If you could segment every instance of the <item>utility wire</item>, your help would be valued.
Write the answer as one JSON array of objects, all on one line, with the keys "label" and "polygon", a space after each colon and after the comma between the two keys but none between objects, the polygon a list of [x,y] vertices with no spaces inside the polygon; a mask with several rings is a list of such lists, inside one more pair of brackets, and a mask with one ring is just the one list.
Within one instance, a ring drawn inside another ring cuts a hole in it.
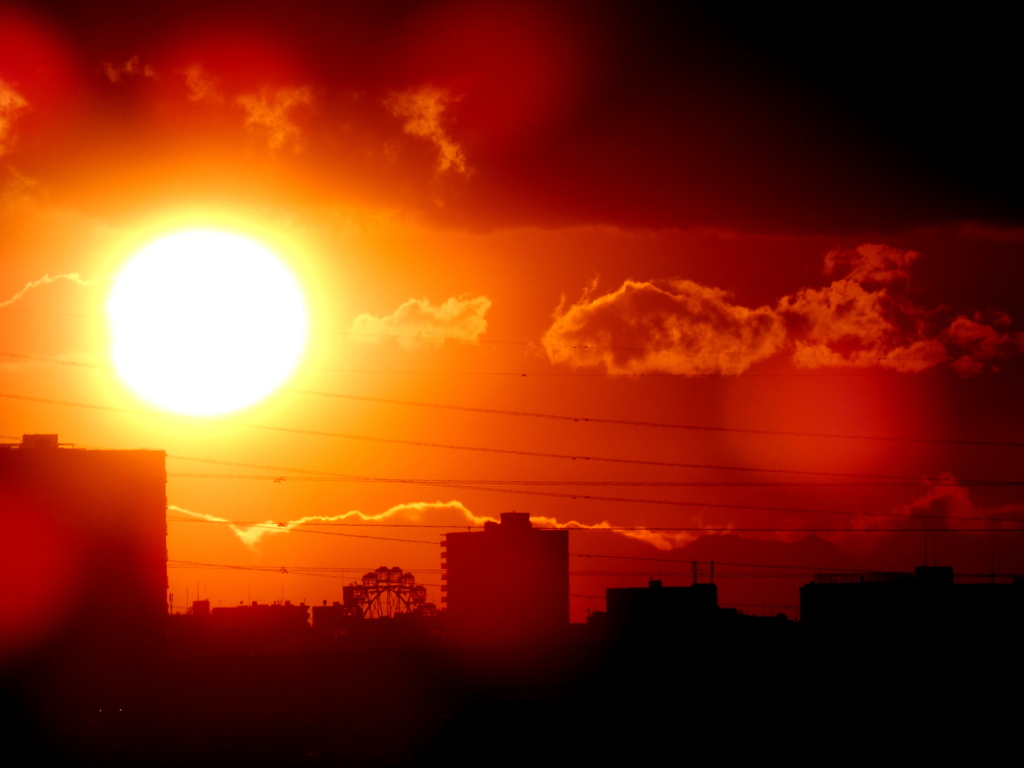
[{"label": "utility wire", "polygon": [[[418,370],[398,369],[354,369],[320,368],[318,372],[327,373],[450,376],[483,376],[525,378],[588,378],[615,379],[623,376],[601,371],[545,371],[535,372],[513,371]],[[831,370],[818,368],[801,371],[777,372],[745,371],[742,378],[782,378],[859,377],[896,377],[903,374],[892,370],[873,370],[841,368]],[[918,377],[963,377],[963,373],[952,371],[931,369],[914,373]],[[975,371],[971,376],[994,376],[1021,375],[1023,370],[1010,370],[1002,367],[998,370]],[[629,373],[629,378],[649,378],[680,377],[680,373],[656,372]],[[685,378],[724,378],[720,373],[688,373]]]},{"label": "utility wire", "polygon": [[664,481],[491,479],[411,478],[388,478],[365,476],[315,474],[303,476],[193,473],[168,473],[168,478],[195,479],[285,481],[304,482],[401,483],[430,485],[437,484],[453,484],[558,487],[568,486],[585,487],[703,488],[900,488],[928,486],[937,487],[1011,487],[1024,486],[1024,481],[982,480],[962,480],[954,478],[940,478],[928,481],[877,482],[831,481],[818,482],[726,481]]},{"label": "utility wire", "polygon": [[[661,428],[668,429],[789,437],[818,438],[924,444],[1024,448],[1024,442],[856,435],[833,433],[821,433],[679,424],[537,413],[385,399],[301,390],[291,390],[303,394],[361,401],[490,414],[562,421]],[[198,420],[277,431],[380,442],[407,444],[429,447],[496,452],[497,449],[476,448],[344,434],[242,423],[222,419],[202,418]],[[3,398],[127,413],[145,414],[146,412],[103,406],[0,393]],[[515,451],[519,455],[534,455],[550,457],[555,455]],[[175,414],[159,414],[167,416],[182,417]],[[75,365],[92,366],[86,362]]]},{"label": "utility wire", "polygon": [[168,473],[168,478],[187,479],[240,480],[310,482],[395,483],[422,485],[467,485],[550,487],[630,487],[653,488],[804,488],[813,489],[836,488],[902,488],[927,486],[932,487],[1013,487],[1024,486],[1024,481],[978,480],[961,480],[953,478],[940,478],[933,481],[875,482],[799,482],[685,481],[580,480],[488,479],[403,478],[389,478],[369,476],[333,476],[320,474],[301,476],[198,473]]},{"label": "utility wire", "polygon": [[[821,566],[800,566],[769,564],[744,563],[714,560],[715,565],[723,565],[733,567],[749,567],[773,569],[804,570],[809,570],[817,572],[836,571],[846,573],[876,573],[878,569],[864,569]],[[711,560],[686,560],[662,558],[580,553],[570,553],[570,556],[579,557],[667,563],[683,565],[691,565],[695,563],[702,565],[709,564]]]},{"label": "utility wire", "polygon": [[316,530],[303,527],[289,527],[285,524],[260,522],[248,523],[239,523],[232,521],[208,520],[185,518],[176,518],[168,517],[167,522],[195,522],[213,524],[221,524],[262,529],[269,531],[327,535],[342,537],[409,543],[426,544],[437,546],[442,542],[439,541],[415,540],[369,535]]},{"label": "utility wire", "polygon": [[[929,519],[949,519],[955,516],[940,516],[914,513],[878,512],[867,515],[858,511],[836,510],[711,502],[657,499],[565,493],[493,486],[481,486],[454,482],[411,480],[391,478],[368,478],[366,482],[374,482],[419,485],[448,489],[477,491],[510,495],[521,495],[578,500],[679,507],[695,507],[705,509],[727,509],[778,512],[790,514],[829,514],[860,517],[874,516]],[[206,478],[221,479],[236,479],[283,480],[287,478],[267,476],[208,476]],[[991,519],[966,516],[956,516],[956,519]],[[994,518],[1011,522],[1024,522],[1013,518]],[[307,480],[319,478],[300,478]],[[329,481],[333,478],[322,478]]]},{"label": "utility wire", "polygon": [[723,433],[736,433],[757,435],[908,443],[977,446],[1024,447],[1024,442],[1014,442],[927,438],[856,435],[726,427],[576,416],[505,410],[379,398],[304,390],[291,390],[301,394],[357,401],[507,416],[585,423],[590,423]]},{"label": "utility wire", "polygon": [[[774,469],[753,467],[698,464],[683,465],[690,468],[768,473],[778,473],[894,481],[892,485],[899,485],[898,481],[903,481],[909,486],[933,485],[938,486],[1006,486],[1021,485],[1023,481],[964,479],[940,477],[859,474],[855,473],[834,473],[803,470]],[[326,471],[237,462],[169,454],[166,458],[181,461],[267,470],[278,472],[293,472],[328,478],[348,479],[354,482],[390,482],[392,479],[376,478]],[[583,485],[586,482],[536,481],[450,481],[457,482],[518,484]],[[279,478],[301,480],[283,475],[275,475],[271,478],[275,480]],[[449,482],[441,479],[430,479],[426,482]],[[624,485],[628,484],[608,481],[609,485]],[[735,483],[735,485],[760,485],[756,483]],[[223,477],[247,478],[252,476],[228,476]],[[190,475],[181,474],[174,476],[185,477]]]},{"label": "utility wire", "polygon": [[[374,573],[374,568],[352,568],[298,566],[241,565],[169,560],[166,565],[173,568],[185,568],[258,571],[286,575],[300,575],[348,580],[354,578],[351,574]],[[716,572],[715,577],[740,578],[807,578],[814,574],[800,573],[770,573]],[[815,573],[829,572],[875,574],[879,570],[823,568],[814,568],[795,566],[748,565],[748,567],[799,569],[811,570]],[[570,576],[649,576],[652,571],[569,571]],[[1017,578],[1020,574],[989,573],[971,574],[955,574],[962,578]],[[676,573],[661,573],[662,577],[687,578],[692,574],[681,571]],[[636,560],[647,560],[685,564],[690,561],[670,561],[651,558],[621,558]],[[441,570],[415,568],[414,572],[435,574],[443,572]],[[592,597],[604,600],[604,596],[575,595],[579,597]],[[441,586],[416,581],[416,585]],[[715,561],[716,565],[728,565]],[[700,561],[702,565],[708,563]]]},{"label": "utility wire", "polygon": [[[805,475],[827,477],[852,478],[904,481],[920,483],[927,482],[942,483],[946,478],[902,475],[884,475],[803,470],[691,463],[658,463],[661,465],[676,468],[697,469],[717,471],[732,471]],[[303,469],[264,465],[168,454],[166,458],[175,460],[268,470],[282,472],[294,472],[315,475],[344,478],[355,478],[355,475],[327,471]],[[607,460],[593,457],[578,457],[585,460],[602,461]],[[607,459],[630,464],[632,460]],[[556,456],[556,458],[565,458],[576,459],[576,456]],[[987,481],[976,481],[982,484]]]},{"label": "utility wire", "polygon": [[[900,533],[1019,533],[1024,532],[1024,528],[972,528],[968,527],[954,528],[881,528],[863,529],[814,527],[778,527],[690,526],[691,527],[633,529],[629,530],[723,533],[755,532],[776,533],[838,533],[861,534]],[[439,541],[413,540],[315,530],[304,527],[289,527],[282,523],[240,523],[232,521],[213,521],[167,518],[169,522],[195,522],[264,528],[270,530],[360,538],[437,545]],[[614,528],[555,528],[538,530],[596,531],[610,531]],[[460,532],[464,527],[450,526],[451,532]],[[304,526],[319,525],[315,523],[303,523]]]},{"label": "utility wire", "polygon": [[88,368],[111,368],[111,366],[104,366],[94,363],[66,360],[55,358],[5,352],[0,352],[0,357],[18,360],[37,362],[43,362],[61,365]]},{"label": "utility wire", "polygon": [[[294,434],[360,441],[492,454],[591,462],[677,468],[714,468],[707,465],[674,462],[577,455],[451,444],[377,437],[266,425],[253,424],[222,419],[195,417],[178,414],[156,412],[58,400],[5,393],[0,393],[0,398],[19,401],[55,405],[142,416],[155,416],[188,421],[230,425],[279,433]],[[805,474],[841,476],[841,473],[831,473],[789,470],[762,470],[770,472],[791,472]],[[732,469],[727,466],[720,469]]]}]

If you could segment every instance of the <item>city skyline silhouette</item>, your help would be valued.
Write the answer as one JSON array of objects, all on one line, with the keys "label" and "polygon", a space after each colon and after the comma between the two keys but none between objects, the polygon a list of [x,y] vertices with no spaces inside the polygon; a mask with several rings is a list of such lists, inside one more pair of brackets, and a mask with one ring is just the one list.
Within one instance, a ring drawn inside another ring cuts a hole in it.
[{"label": "city skyline silhouette", "polygon": [[[710,754],[750,759],[793,749],[820,761],[893,753],[981,762],[1012,727],[1020,578],[1024,575],[1024,292],[1024,165],[1013,99],[1021,71],[1014,18],[1002,9],[794,8],[560,0],[396,0],[386,3],[0,1],[0,605],[0,711],[14,711],[0,735],[29,764],[411,764],[552,761],[652,764]],[[947,741],[976,745],[957,756]]]}]

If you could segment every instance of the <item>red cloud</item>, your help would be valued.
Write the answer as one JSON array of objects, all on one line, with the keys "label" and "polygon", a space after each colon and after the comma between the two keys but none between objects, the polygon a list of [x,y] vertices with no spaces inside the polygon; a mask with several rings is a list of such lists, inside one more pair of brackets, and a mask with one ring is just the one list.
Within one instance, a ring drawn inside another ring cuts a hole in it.
[{"label": "red cloud", "polygon": [[550,360],[578,366],[603,366],[610,374],[631,375],[654,372],[688,375],[742,373],[755,363],[786,350],[799,368],[879,366],[901,372],[921,372],[952,360],[953,370],[966,374],[981,371],[986,364],[1024,352],[1024,334],[1012,335],[995,327],[1011,323],[1007,314],[995,311],[988,325],[979,317],[959,316],[946,327],[937,318],[941,311],[919,308],[906,297],[905,284],[909,279],[909,266],[920,254],[879,244],[864,244],[854,249],[831,251],[825,256],[825,272],[846,271],[826,287],[802,289],[781,299],[776,307],[748,308],[728,301],[725,291],[686,280],[626,281],[618,290],[595,299],[586,296],[567,310],[558,312],[543,341]]},{"label": "red cloud", "polygon": [[611,373],[633,375],[654,372],[694,375],[714,373],[739,374],[757,361],[775,354],[785,334],[774,311],[768,307],[752,309],[728,303],[725,292],[685,280],[674,280],[660,283],[627,281],[615,292],[591,301],[585,298],[556,317],[543,342],[550,359],[575,365],[603,365]]},{"label": "red cloud", "polygon": [[898,280],[909,280],[909,265],[921,255],[913,250],[901,251],[883,244],[868,244],[861,245],[853,249],[838,249],[828,252],[825,257],[825,274],[834,274],[842,266],[848,267],[846,278],[855,281],[888,284]]},{"label": "red cloud", "polygon": [[778,310],[786,323],[788,338],[793,347],[793,360],[799,367],[862,366],[878,365],[903,372],[919,372],[943,362],[948,358],[945,348],[939,341],[925,337],[916,331],[908,333],[901,329],[898,316],[903,309],[884,289],[871,291],[852,279],[841,279],[822,289],[804,289],[780,301]]},{"label": "red cloud", "polygon": [[943,338],[950,347],[960,352],[953,364],[953,369],[959,373],[970,374],[982,371],[988,363],[1015,356],[1024,350],[1024,334],[1013,335],[997,330],[995,326],[1006,326],[1012,321],[1005,313],[996,312],[990,324],[983,324],[981,314],[976,314],[973,320],[963,315],[956,317],[943,333]]}]

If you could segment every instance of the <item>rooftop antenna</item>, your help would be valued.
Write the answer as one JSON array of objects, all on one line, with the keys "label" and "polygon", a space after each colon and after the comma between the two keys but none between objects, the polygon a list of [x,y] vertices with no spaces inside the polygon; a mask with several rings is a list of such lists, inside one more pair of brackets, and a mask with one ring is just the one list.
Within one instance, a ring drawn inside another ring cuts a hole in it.
[{"label": "rooftop antenna", "polygon": [[995,557],[994,534],[990,532],[990,582],[995,584]]},{"label": "rooftop antenna", "polygon": [[924,526],[923,530],[924,546],[924,566],[928,567],[928,520],[927,516],[924,516]]}]

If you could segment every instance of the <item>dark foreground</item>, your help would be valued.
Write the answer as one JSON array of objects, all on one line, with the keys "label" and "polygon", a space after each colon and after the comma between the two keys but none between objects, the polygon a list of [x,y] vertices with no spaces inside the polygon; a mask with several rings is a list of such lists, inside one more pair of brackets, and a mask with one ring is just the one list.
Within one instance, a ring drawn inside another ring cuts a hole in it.
[{"label": "dark foreground", "polygon": [[475,765],[547,763],[647,765],[703,758],[830,762],[887,757],[892,759],[961,758],[985,764],[1014,742],[1021,716],[1021,662],[1017,638],[960,638],[808,636],[791,623],[785,630],[736,636],[710,634],[668,640],[647,637],[613,643],[585,640],[530,646],[375,648],[301,654],[172,657],[113,686],[86,670],[51,678],[29,667],[7,673],[3,690],[2,764],[7,765],[293,766]]}]

